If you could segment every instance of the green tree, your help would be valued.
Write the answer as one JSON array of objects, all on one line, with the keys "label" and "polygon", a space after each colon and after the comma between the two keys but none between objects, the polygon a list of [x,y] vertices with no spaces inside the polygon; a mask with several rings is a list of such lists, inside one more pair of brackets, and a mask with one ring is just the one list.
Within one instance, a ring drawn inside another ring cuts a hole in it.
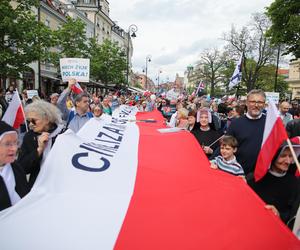
[{"label": "green tree", "polygon": [[236,30],[234,25],[229,33],[225,34],[223,39],[228,42],[226,48],[228,55],[240,55],[244,52],[244,58],[242,68],[242,81],[246,86],[248,92],[256,87],[257,80],[259,79],[260,73],[263,67],[266,65],[274,62],[276,57],[276,53],[275,48],[271,45],[269,40],[266,36],[266,31],[270,26],[270,22],[265,15],[260,13],[253,14],[252,21],[248,27],[244,27],[239,31]]},{"label": "green tree", "polygon": [[46,57],[46,49],[51,46],[53,41],[51,35],[51,31],[44,25],[38,21],[35,14],[33,13],[33,9],[39,7],[39,1],[35,0],[15,0],[13,6],[9,0],[1,0],[0,3],[0,78],[5,82],[6,77],[14,77],[19,78],[21,73],[28,70],[29,68],[28,64]]},{"label": "green tree", "polygon": [[87,58],[89,57],[89,40],[86,38],[85,25],[80,19],[73,19],[67,16],[67,22],[62,25],[58,30],[54,31],[54,35],[56,48],[51,52],[51,61],[54,65],[59,66],[59,59],[63,57]]},{"label": "green tree", "polygon": [[126,53],[119,47],[114,43],[109,40],[105,40],[101,45],[96,44],[94,40],[91,44],[91,74],[97,81],[99,80],[105,84],[112,83],[121,84],[126,82],[125,75],[126,67]]},{"label": "green tree", "polygon": [[133,86],[140,89],[143,89],[142,85],[138,82],[135,82]]},{"label": "green tree", "polygon": [[285,54],[292,53],[296,58],[300,58],[300,0],[275,0],[267,9],[267,14],[270,19],[272,24],[267,33],[267,35],[271,37],[272,44],[279,45],[283,44],[286,46],[286,50]]},{"label": "green tree", "polygon": [[223,79],[222,68],[223,70],[226,64],[226,54],[222,53],[217,49],[215,48],[216,49],[207,50],[203,51],[200,56],[200,60],[198,64],[200,64],[199,71],[200,76],[205,82],[209,84],[208,88],[209,86],[211,96],[215,96],[215,89],[216,85],[220,82],[222,82]]},{"label": "green tree", "polygon": [[[269,65],[267,65],[262,68],[261,71],[260,75],[257,81],[256,87],[262,89],[262,90],[271,92],[274,91],[275,78],[276,66],[271,64]],[[284,96],[285,94],[288,90],[288,84],[284,79],[282,76],[278,76],[276,87],[276,89],[275,91],[280,93],[280,96]]]},{"label": "green tree", "polygon": [[222,67],[222,70],[221,68],[220,72],[223,77],[222,81],[223,81],[226,93],[227,94],[231,94],[236,90],[229,90],[229,86],[230,80],[232,76],[235,69],[236,63],[236,61],[235,60],[227,59],[225,63],[225,67]]}]

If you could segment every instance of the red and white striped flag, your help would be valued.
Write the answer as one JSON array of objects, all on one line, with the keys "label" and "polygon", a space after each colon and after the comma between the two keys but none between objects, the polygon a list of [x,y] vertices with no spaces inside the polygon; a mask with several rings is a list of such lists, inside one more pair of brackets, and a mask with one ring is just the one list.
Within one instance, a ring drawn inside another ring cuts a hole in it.
[{"label": "red and white striped flag", "polygon": [[269,104],[267,109],[267,113],[265,126],[264,130],[263,139],[261,147],[256,164],[254,173],[255,181],[260,180],[267,172],[270,166],[270,164],[279,147],[288,137],[281,118],[280,117],[278,110],[273,102],[269,100]]},{"label": "red and white striped flag", "polygon": [[71,89],[72,89],[72,91],[76,94],[81,94],[79,93],[83,92],[83,90],[78,82],[75,82],[77,83],[73,85]]},{"label": "red and white striped flag", "polygon": [[19,95],[18,91],[16,90],[8,107],[2,119],[4,121],[16,129],[18,129],[23,122],[24,124],[25,118],[25,116],[21,101]]},{"label": "red and white striped flag", "polygon": [[[227,249],[234,250],[245,249],[300,249],[300,241],[286,228],[278,218],[265,208],[262,202],[242,180],[221,171],[212,170],[209,166],[209,161],[195,138],[187,130],[176,133],[160,133],[157,129],[165,127],[163,117],[159,111],[135,113],[135,107],[128,107],[121,110],[122,106],[113,113],[110,121],[90,119],[75,136],[71,131],[59,135],[46,160],[30,193],[15,205],[0,213],[0,235],[1,249],[80,249],[151,250],[170,249],[174,250],[191,249]],[[11,240],[11,235],[18,235],[18,240]],[[156,123],[142,122],[153,118]],[[250,233],[253,240],[249,240]]]}]

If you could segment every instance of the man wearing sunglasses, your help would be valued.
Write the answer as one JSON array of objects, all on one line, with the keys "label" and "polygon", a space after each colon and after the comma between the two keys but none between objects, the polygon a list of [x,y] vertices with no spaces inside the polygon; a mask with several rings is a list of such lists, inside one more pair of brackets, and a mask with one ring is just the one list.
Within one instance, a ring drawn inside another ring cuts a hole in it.
[{"label": "man wearing sunglasses", "polygon": [[62,92],[57,102],[57,106],[61,111],[63,115],[63,118],[66,122],[66,127],[72,129],[76,134],[80,129],[89,119],[93,117],[93,115],[89,110],[89,97],[86,93],[82,92],[75,97],[73,103],[74,101],[75,110],[69,110],[66,105],[67,98],[70,93],[72,89],[72,86],[76,84],[76,80],[74,79],[70,79],[68,83],[68,87]]}]

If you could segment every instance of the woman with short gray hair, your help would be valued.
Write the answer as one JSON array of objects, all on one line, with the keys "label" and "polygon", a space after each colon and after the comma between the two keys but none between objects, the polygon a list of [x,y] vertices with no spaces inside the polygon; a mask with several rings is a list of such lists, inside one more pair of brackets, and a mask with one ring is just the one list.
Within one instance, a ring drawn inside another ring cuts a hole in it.
[{"label": "woman with short gray hair", "polygon": [[53,145],[58,134],[62,133],[64,126],[62,122],[61,113],[57,107],[45,101],[41,100],[36,100],[38,101],[33,102],[25,107],[25,114],[28,125],[30,129],[25,135],[23,141],[18,158],[18,162],[23,166],[27,166],[25,170],[26,174],[30,174],[29,183],[31,188],[34,183],[40,170],[42,164],[46,158],[50,150]]}]

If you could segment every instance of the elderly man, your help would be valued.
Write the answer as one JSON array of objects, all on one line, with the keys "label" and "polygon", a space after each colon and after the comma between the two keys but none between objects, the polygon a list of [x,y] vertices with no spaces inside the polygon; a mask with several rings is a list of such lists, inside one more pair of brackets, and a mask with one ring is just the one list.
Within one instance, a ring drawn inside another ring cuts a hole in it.
[{"label": "elderly man", "polygon": [[290,107],[289,103],[285,101],[281,102],[279,107],[280,115],[281,118],[284,124],[285,127],[289,121],[293,120],[292,114],[289,113],[288,110],[289,112],[289,107]]},{"label": "elderly man", "polygon": [[59,95],[58,93],[54,93],[50,95],[50,103],[56,106],[58,101]]},{"label": "elderly man", "polygon": [[67,98],[71,91],[72,87],[76,82],[74,79],[70,79],[72,80],[69,80],[68,86],[61,94],[58,100],[57,105],[57,106],[61,111],[63,115],[63,118],[66,122],[66,127],[72,129],[76,134],[80,129],[89,119],[93,117],[93,115],[89,110],[89,96],[85,93],[83,92],[79,94],[75,97],[74,102],[75,110],[69,110],[66,105]]},{"label": "elderly man", "polygon": [[256,162],[261,146],[266,118],[262,111],[265,107],[265,102],[266,98],[265,94],[262,90],[258,90],[254,89],[248,93],[246,103],[248,112],[243,116],[237,119],[233,120],[227,132],[227,135],[231,135],[235,137],[238,141],[239,146],[236,155],[237,160],[243,168],[246,175],[253,172],[255,167]]}]

